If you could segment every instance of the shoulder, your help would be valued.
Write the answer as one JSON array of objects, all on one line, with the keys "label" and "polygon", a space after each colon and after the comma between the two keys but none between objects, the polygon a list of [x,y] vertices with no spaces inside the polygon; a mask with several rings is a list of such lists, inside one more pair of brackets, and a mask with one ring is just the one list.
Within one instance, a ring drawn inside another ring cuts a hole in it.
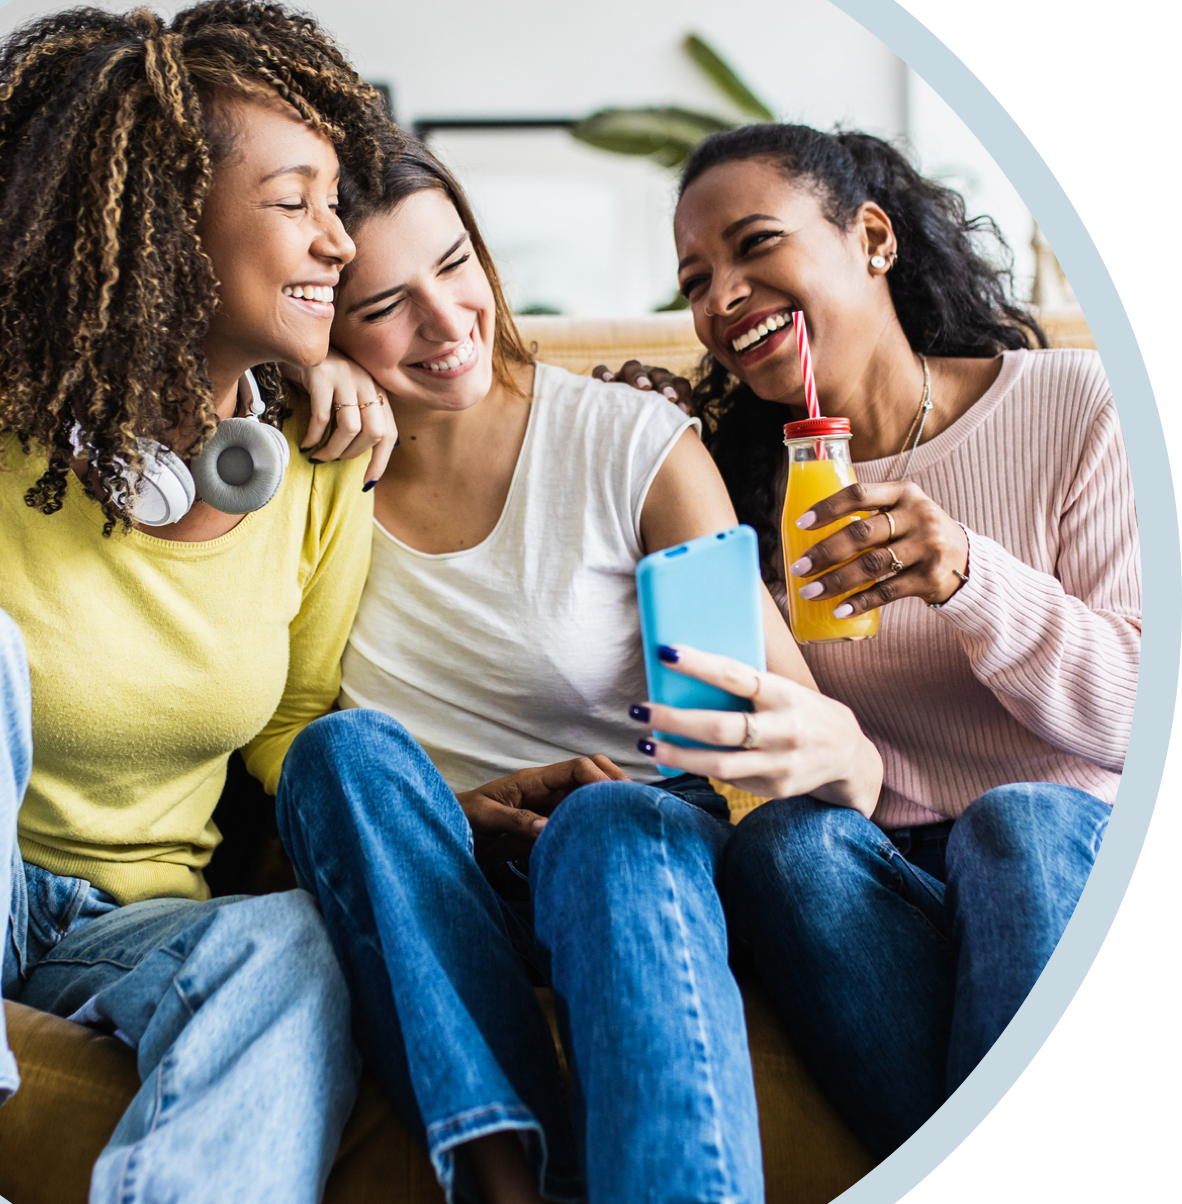
[{"label": "shoulder", "polygon": [[1103,410],[1112,406],[1112,395],[1098,352],[1081,348],[1057,348],[1006,353],[1008,358],[1019,357],[1021,371],[1014,387],[1033,401],[1057,415],[1091,419],[1097,418]]},{"label": "shoulder", "polygon": [[616,431],[631,438],[663,438],[690,425],[700,425],[688,417],[662,394],[634,389],[627,384],[601,381],[592,377],[576,375],[556,366],[538,363],[534,400],[553,412],[563,411],[565,420],[574,422],[585,431]]}]

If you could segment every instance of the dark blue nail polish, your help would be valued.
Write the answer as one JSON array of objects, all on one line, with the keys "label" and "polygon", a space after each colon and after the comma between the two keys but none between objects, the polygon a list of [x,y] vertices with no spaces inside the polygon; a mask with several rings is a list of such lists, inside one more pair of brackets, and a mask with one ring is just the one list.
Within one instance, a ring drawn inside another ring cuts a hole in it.
[{"label": "dark blue nail polish", "polygon": [[396,442],[394,446],[396,448],[401,445],[401,440],[400,436],[396,438]]},{"label": "dark blue nail polish", "polygon": [[376,480],[372,480],[367,482],[363,485],[363,492],[368,492],[377,484]]},{"label": "dark blue nail polish", "polygon": [[650,757],[654,756],[656,752],[656,746],[654,742],[646,738],[643,738],[637,742],[637,749],[643,754]]},{"label": "dark blue nail polish", "polygon": [[674,664],[679,662],[680,658],[678,651],[674,648],[669,646],[662,645],[657,648],[657,655],[660,660],[667,663]]},{"label": "dark blue nail polish", "polygon": [[650,708],[642,705],[633,705],[629,707],[629,715],[632,719],[642,723],[646,723],[650,722],[651,716]]},{"label": "dark blue nail polish", "polygon": [[309,459],[309,463],[317,465],[324,463],[324,461],[312,457]]}]

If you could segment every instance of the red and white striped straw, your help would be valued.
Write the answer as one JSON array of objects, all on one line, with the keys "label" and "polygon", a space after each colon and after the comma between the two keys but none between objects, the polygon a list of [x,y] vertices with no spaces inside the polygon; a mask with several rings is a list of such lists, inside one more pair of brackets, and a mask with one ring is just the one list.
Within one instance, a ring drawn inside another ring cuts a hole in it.
[{"label": "red and white striped straw", "polygon": [[813,419],[821,417],[818,400],[806,325],[803,311],[793,311],[793,322],[796,335],[803,382],[805,390],[808,418]]},{"label": "red and white striped straw", "polygon": [[[821,418],[805,320],[803,311],[793,311],[793,322],[796,335],[802,376],[806,395],[807,414],[810,419]],[[816,440],[815,453],[817,459],[827,459],[827,450],[823,440]]]}]

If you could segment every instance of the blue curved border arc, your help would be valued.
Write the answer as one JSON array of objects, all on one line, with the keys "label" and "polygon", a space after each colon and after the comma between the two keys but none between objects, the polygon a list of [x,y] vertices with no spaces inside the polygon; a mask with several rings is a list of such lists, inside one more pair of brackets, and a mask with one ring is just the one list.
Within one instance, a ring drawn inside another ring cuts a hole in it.
[{"label": "blue curved border arc", "polygon": [[902,1147],[840,1197],[841,1204],[878,1204],[897,1200],[923,1179],[983,1120],[1027,1066],[1062,1015],[1096,956],[1127,888],[1144,839],[1161,782],[1175,704],[1182,623],[1182,583],[1175,499],[1163,432],[1149,378],[1130,323],[1113,282],[1080,217],[1050,169],[1012,118],[958,57],[894,0],[831,0],[892,50],[932,86],[975,134],[1021,194],[1053,246],[1088,319],[1114,393],[1128,449],[1143,544],[1155,551],[1143,564],[1144,612],[1143,656],[1129,753],[1113,819],[1094,871],[1064,937],[1034,990],[995,1047],[943,1108]]},{"label": "blue curved border arc", "polygon": [[1131,741],[1112,820],[1093,872],[1067,931],[1031,994],[1001,1038],[965,1083],[924,1127],[878,1167],[839,1197],[841,1204],[895,1202],[931,1172],[982,1121],[1021,1074],[1060,1019],[1088,971],[1114,919],[1141,850],[1161,784],[1177,694],[1182,611],[1178,521],[1170,467],[1158,409],[1137,341],[1115,286],[1087,230],[1061,185],[1025,134],[986,87],[947,46],[894,0],[831,0],[910,65],[959,115],[1010,179],[1044,231],[1070,281],[1091,327],[1114,395],[1128,451],[1142,544],[1154,551],[1141,565],[1144,598],[1142,658]]}]

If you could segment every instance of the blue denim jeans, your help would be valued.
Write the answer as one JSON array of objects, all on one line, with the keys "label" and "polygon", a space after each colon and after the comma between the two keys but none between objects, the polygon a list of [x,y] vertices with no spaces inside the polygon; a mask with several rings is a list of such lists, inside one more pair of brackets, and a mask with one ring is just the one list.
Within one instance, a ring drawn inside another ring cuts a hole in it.
[{"label": "blue denim jeans", "polygon": [[[58,876],[22,861],[15,844],[17,804],[27,781],[30,757],[28,676],[17,635],[0,611],[0,920],[3,997],[111,1032],[135,1049],[142,1085],[93,1169],[90,1204],[144,1204],[165,1201],[218,1204],[233,1200],[315,1204],[320,1199],[355,1093],[360,1064],[350,1036],[348,994],[313,899],[305,892],[199,901],[163,898],[123,906],[82,879]],[[0,1042],[0,1102],[19,1083],[7,1045]]]},{"label": "blue denim jeans", "polygon": [[804,1059],[849,1124],[875,1154],[884,1158],[923,1124],[970,1073],[1013,1017],[1043,969],[1074,911],[1105,833],[1111,807],[1085,792],[1051,783],[1021,783],[996,788],[977,798],[953,824],[946,848],[947,885],[909,862],[883,831],[857,813],[804,798],[774,800],[751,813],[738,826],[727,853],[725,895],[734,937],[748,949]]},{"label": "blue denim jeans", "polygon": [[[727,932],[717,885],[728,829],[705,810],[661,789],[621,781],[583,787],[561,803],[535,845],[528,866],[528,900],[502,901],[474,860],[471,830],[455,796],[409,734],[389,716],[356,708],[315,721],[296,739],[285,761],[277,802],[280,831],[301,881],[316,893],[354,996],[356,1038],[394,1104],[423,1139],[449,1200],[476,1198],[459,1145],[505,1129],[520,1132],[543,1195],[552,1200],[607,1202],[757,1202],[763,1199],[758,1123],[741,997],[727,964]],[[572,1078],[574,1127],[567,1115],[552,1038],[532,987],[528,958],[551,984]]]}]

